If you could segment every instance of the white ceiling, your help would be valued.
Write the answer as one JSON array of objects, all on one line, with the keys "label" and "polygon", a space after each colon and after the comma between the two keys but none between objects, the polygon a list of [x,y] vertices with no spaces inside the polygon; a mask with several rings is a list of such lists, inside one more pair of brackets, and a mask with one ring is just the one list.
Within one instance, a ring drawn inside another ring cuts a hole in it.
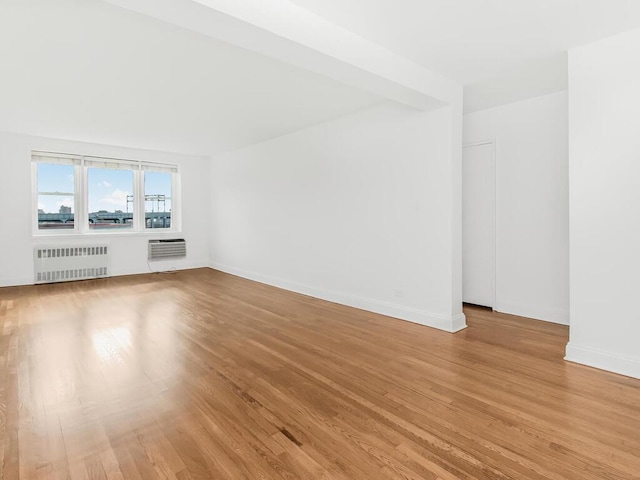
[{"label": "white ceiling", "polygon": [[465,84],[465,110],[471,111],[567,88],[566,50],[640,26],[640,1],[636,0],[291,0],[297,4],[313,11],[329,20],[424,66],[441,72]]},{"label": "white ceiling", "polygon": [[[329,78],[251,51],[97,0],[0,0],[0,130],[101,143],[209,155],[265,140],[372,106],[384,98]],[[640,26],[640,0],[291,0],[295,3],[423,67],[440,72],[465,84],[465,110],[473,111],[567,88],[566,49]],[[151,8],[161,0],[147,1]]]},{"label": "white ceiling", "polygon": [[1,0],[0,8],[0,130],[100,143],[207,155],[251,144],[359,110],[380,102],[381,98],[324,77],[212,39],[94,0]]}]

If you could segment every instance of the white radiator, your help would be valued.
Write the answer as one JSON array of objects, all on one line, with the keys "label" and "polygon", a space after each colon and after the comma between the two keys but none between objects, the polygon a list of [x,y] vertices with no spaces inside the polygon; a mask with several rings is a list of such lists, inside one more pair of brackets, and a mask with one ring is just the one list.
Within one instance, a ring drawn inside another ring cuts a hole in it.
[{"label": "white radiator", "polygon": [[56,246],[39,246],[34,248],[34,280],[36,284],[69,281],[105,277],[109,276],[110,264],[109,246],[105,245],[58,245]]},{"label": "white radiator", "polygon": [[181,258],[186,256],[186,243],[184,239],[164,239],[160,240],[149,240],[148,247],[148,260],[161,260],[173,258]]}]

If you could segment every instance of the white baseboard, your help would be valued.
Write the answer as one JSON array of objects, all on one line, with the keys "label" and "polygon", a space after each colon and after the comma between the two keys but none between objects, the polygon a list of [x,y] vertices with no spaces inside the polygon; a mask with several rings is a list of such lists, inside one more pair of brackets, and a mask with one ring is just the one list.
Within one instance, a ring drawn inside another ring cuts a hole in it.
[{"label": "white baseboard", "polygon": [[[209,268],[208,263],[196,262],[192,262],[176,265],[175,262],[166,261],[164,262],[152,262],[150,263],[152,270],[130,269],[126,269],[112,270],[109,276],[112,277],[130,275],[135,275],[162,272],[174,270],[187,270],[201,268]],[[27,278],[0,278],[0,287],[35,285],[33,275]]]},{"label": "white baseboard", "polygon": [[28,278],[0,278],[0,287],[22,286],[34,284],[34,280],[32,276]]},{"label": "white baseboard", "polygon": [[282,279],[221,264],[212,264],[210,268],[237,276],[305,295],[340,304],[404,320],[453,333],[466,328],[466,317],[462,313],[453,317],[435,314],[422,310],[400,305],[342,293],[314,287],[287,280]]},{"label": "white baseboard", "polygon": [[177,271],[201,268],[209,268],[208,263],[197,262],[179,263],[175,261],[168,260],[166,261],[155,261],[149,262],[149,266],[145,269],[112,269],[110,276],[116,276],[135,275],[153,273],[158,273],[170,271]]},{"label": "white baseboard", "polygon": [[640,379],[640,357],[632,357],[619,354],[590,347],[578,345],[569,342],[566,348],[566,353],[565,360],[631,377]]},{"label": "white baseboard", "polygon": [[460,314],[453,316],[451,322],[452,327],[450,331],[451,333],[455,333],[464,329],[467,328],[466,319],[466,317],[464,313],[460,313]]},{"label": "white baseboard", "polygon": [[507,303],[498,301],[495,310],[501,313],[503,313],[535,319],[563,325],[569,325],[569,311],[560,309],[532,306],[527,306]]}]

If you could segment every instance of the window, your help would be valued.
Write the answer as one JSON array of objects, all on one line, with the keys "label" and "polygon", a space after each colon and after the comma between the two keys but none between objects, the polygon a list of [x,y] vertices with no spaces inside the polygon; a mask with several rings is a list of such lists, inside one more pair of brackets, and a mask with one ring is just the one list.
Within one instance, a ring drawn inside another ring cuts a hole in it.
[{"label": "window", "polygon": [[76,193],[75,180],[75,166],[71,163],[43,163],[37,163],[37,197],[38,229],[43,230],[67,230],[74,229]]},{"label": "window", "polygon": [[127,169],[96,168],[87,167],[88,226],[90,230],[131,230],[133,226],[133,199],[134,171]]},{"label": "window", "polygon": [[156,229],[177,230],[178,221],[176,207],[177,199],[175,193],[180,179],[177,165],[92,157],[33,152],[34,194],[37,206],[34,229],[36,233],[86,233],[151,231]]},{"label": "window", "polygon": [[145,217],[145,228],[170,228],[171,224],[172,198],[172,177],[170,173],[155,171],[144,171]]}]

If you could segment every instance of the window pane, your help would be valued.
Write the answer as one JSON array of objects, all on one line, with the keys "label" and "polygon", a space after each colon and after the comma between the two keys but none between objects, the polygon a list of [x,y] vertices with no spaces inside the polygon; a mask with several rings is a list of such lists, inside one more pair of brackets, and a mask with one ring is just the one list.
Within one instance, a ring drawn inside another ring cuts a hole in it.
[{"label": "window pane", "polygon": [[146,228],[170,228],[171,224],[172,198],[172,175],[168,173],[145,171],[144,176],[145,200],[145,224]]},{"label": "window pane", "polygon": [[37,168],[38,192],[38,229],[74,229],[75,200],[75,171],[73,165],[65,165],[38,163]]},{"label": "window pane", "polygon": [[89,226],[90,230],[132,230],[133,222],[133,184],[134,172],[130,170],[122,170],[95,168],[88,168],[87,172],[88,212]]}]

